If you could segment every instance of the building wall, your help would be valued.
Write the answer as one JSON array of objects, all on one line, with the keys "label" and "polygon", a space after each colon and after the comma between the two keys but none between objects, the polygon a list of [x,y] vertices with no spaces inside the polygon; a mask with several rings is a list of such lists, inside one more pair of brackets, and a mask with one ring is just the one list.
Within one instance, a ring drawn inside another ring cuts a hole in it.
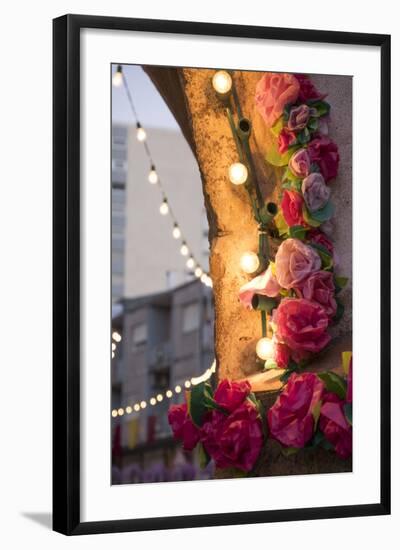
[{"label": "building wall", "polygon": [[[184,258],[179,251],[179,241],[172,238],[171,217],[161,216],[159,212],[162,197],[158,186],[150,184],[147,179],[150,167],[143,145],[136,139],[136,127],[128,127],[128,155],[126,196],[125,261],[124,289],[126,297],[140,296],[164,290],[185,282],[189,280]],[[153,154],[156,167],[169,201],[189,246],[203,269],[208,270],[208,231],[201,182],[197,163],[181,132],[149,128],[147,132],[147,141]]]}]

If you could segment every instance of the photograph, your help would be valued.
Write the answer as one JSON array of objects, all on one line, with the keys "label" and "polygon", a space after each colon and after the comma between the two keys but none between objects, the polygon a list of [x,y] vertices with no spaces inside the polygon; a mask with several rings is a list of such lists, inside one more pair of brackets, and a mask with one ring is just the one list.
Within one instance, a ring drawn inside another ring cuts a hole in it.
[{"label": "photograph", "polygon": [[112,485],[240,478],[352,472],[353,423],[352,292],[352,153],[353,75],[313,74],[276,72],[128,64],[121,61],[110,66],[111,114],[111,241],[110,365],[111,423],[110,444]]}]

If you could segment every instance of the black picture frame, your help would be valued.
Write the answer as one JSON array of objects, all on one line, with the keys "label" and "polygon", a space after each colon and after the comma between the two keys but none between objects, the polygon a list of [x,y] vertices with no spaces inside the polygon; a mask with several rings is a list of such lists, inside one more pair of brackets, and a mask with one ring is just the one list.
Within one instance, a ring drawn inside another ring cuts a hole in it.
[{"label": "black picture frame", "polygon": [[[390,36],[386,35],[204,23],[77,15],[66,15],[53,20],[53,278],[53,504],[53,530],[70,535],[258,523],[367,516],[390,514]],[[381,238],[381,367],[380,371],[381,425],[380,459],[381,463],[381,493],[379,502],[368,504],[266,511],[260,511],[90,522],[81,522],[80,517],[80,30],[89,28],[227,37],[299,41],[380,47],[381,53]]]}]

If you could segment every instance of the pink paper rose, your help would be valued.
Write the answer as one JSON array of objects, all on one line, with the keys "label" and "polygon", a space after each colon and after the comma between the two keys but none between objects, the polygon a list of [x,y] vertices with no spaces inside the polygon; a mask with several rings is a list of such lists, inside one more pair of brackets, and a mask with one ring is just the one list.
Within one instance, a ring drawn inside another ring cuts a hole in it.
[{"label": "pink paper rose", "polygon": [[289,161],[289,166],[288,164],[290,170],[296,177],[300,178],[304,178],[309,175],[311,163],[309,154],[307,150],[303,148],[295,152],[291,157]]},{"label": "pink paper rose", "polygon": [[280,154],[282,154],[286,153],[289,147],[290,146],[296,142],[296,135],[293,131],[289,131],[287,128],[283,128],[280,133],[278,139],[278,150]]},{"label": "pink paper rose", "polygon": [[300,86],[298,81],[292,74],[282,73],[266,73],[258,82],[256,88],[255,100],[257,108],[268,127],[272,127],[276,121],[282,114],[286,104],[295,102],[297,98]]},{"label": "pink paper rose", "polygon": [[254,294],[258,294],[270,297],[276,297],[279,293],[281,288],[277,281],[275,276],[272,273],[271,266],[269,266],[267,270],[241,287],[239,291],[239,298],[242,304],[248,309],[252,309],[252,301]]},{"label": "pink paper rose", "polygon": [[331,338],[327,331],[329,320],[324,308],[317,303],[304,299],[285,298],[281,302],[275,312],[273,320],[277,327],[276,334],[277,340],[284,343],[300,358],[307,356],[308,353],[318,353],[328,344]]},{"label": "pink paper rose", "polygon": [[186,402],[185,404],[170,406],[168,413],[168,420],[174,435],[175,439],[182,440],[184,450],[189,451],[193,450],[200,438],[200,431],[193,423],[188,413]]},{"label": "pink paper rose", "polygon": [[277,252],[275,260],[276,264],[276,278],[280,286],[286,289],[294,288],[302,281],[312,273],[321,269],[321,260],[319,255],[312,247],[308,246],[298,239],[289,238],[282,242]]},{"label": "pink paper rose", "polygon": [[329,200],[330,196],[330,188],[325,183],[323,176],[319,173],[312,173],[303,180],[301,188],[305,202],[309,211],[312,212],[319,210],[325,206]]},{"label": "pink paper rose", "polygon": [[333,273],[328,271],[319,271],[312,274],[302,282],[298,290],[300,291],[301,296],[307,300],[313,301],[321,305],[324,309],[328,317],[331,318],[336,314],[337,306],[335,298],[335,287]]},{"label": "pink paper rose", "polygon": [[307,105],[303,104],[296,107],[292,107],[290,111],[287,126],[290,131],[300,131],[306,127],[310,116],[310,109]]},{"label": "pink paper rose", "polygon": [[297,374],[293,373],[290,377],[286,386],[274,404],[269,410],[267,416],[270,433],[272,437],[280,442],[284,446],[289,447],[302,448],[310,441],[313,436],[315,423],[313,413],[314,408],[317,406],[321,399],[324,388],[323,384],[316,374],[312,373]]},{"label": "pink paper rose", "polygon": [[219,384],[215,392],[214,397],[215,402],[228,411],[233,412],[246,398],[249,395],[251,388],[249,381],[231,381],[224,378]]},{"label": "pink paper rose", "polygon": [[303,202],[303,198],[300,193],[290,190],[285,189],[283,193],[281,205],[282,213],[286,223],[290,227],[297,225],[307,225],[304,220],[302,213]]},{"label": "pink paper rose", "polygon": [[352,428],[345,416],[343,407],[345,402],[340,399],[336,393],[326,392],[323,397],[323,403],[320,412],[319,426],[321,431],[325,437],[333,446],[336,453],[340,458],[345,459],[351,455],[352,451]]},{"label": "pink paper rose", "polygon": [[214,459],[217,468],[223,468],[234,467],[247,472],[253,468],[260,454],[263,442],[263,436],[261,420],[257,409],[250,401],[246,400],[228,416],[219,411],[214,410],[210,413],[209,418],[202,426],[202,433],[201,440],[207,453]]},{"label": "pink paper rose", "polygon": [[311,99],[323,99],[328,94],[322,94],[317,90],[312,82],[309,77],[303,74],[295,74],[295,76],[298,81],[300,86],[298,98],[299,102],[305,102]]},{"label": "pink paper rose", "polygon": [[337,176],[339,161],[338,146],[326,136],[321,136],[312,140],[308,145],[308,151],[311,162],[317,163],[326,182],[330,181]]}]

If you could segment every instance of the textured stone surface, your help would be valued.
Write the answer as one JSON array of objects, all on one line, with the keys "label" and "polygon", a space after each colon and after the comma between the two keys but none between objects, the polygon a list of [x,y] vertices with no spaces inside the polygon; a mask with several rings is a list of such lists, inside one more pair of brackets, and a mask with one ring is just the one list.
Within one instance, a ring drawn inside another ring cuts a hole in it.
[{"label": "textured stone surface", "polygon": [[[259,313],[246,310],[238,302],[238,289],[250,278],[239,269],[240,255],[247,250],[257,251],[258,233],[244,186],[233,186],[229,181],[227,175],[229,165],[238,160],[235,146],[223,106],[216,96],[210,83],[214,70],[184,69],[182,79],[191,120],[197,156],[201,172],[210,228],[211,255],[210,259],[211,273],[214,285],[216,313],[216,353],[219,377],[238,378],[252,374],[259,370],[255,353],[255,344],[262,334]],[[338,143],[341,159],[339,177],[332,183],[333,199],[336,209],[333,237],[339,260],[338,273],[351,278],[351,122],[352,109],[351,98],[351,77],[321,76],[316,75],[311,78],[320,90],[328,93],[328,99],[332,108],[331,114],[330,137]],[[234,77],[244,116],[251,120],[253,127],[250,144],[256,166],[257,175],[262,184],[264,197],[275,201],[277,197],[277,186],[282,174],[282,169],[273,168],[265,163],[264,158],[270,144],[270,134],[256,108],[254,102],[255,87],[262,73],[236,71]],[[345,315],[338,327],[333,330],[333,337],[351,332],[351,281],[342,295],[345,305]]]}]

